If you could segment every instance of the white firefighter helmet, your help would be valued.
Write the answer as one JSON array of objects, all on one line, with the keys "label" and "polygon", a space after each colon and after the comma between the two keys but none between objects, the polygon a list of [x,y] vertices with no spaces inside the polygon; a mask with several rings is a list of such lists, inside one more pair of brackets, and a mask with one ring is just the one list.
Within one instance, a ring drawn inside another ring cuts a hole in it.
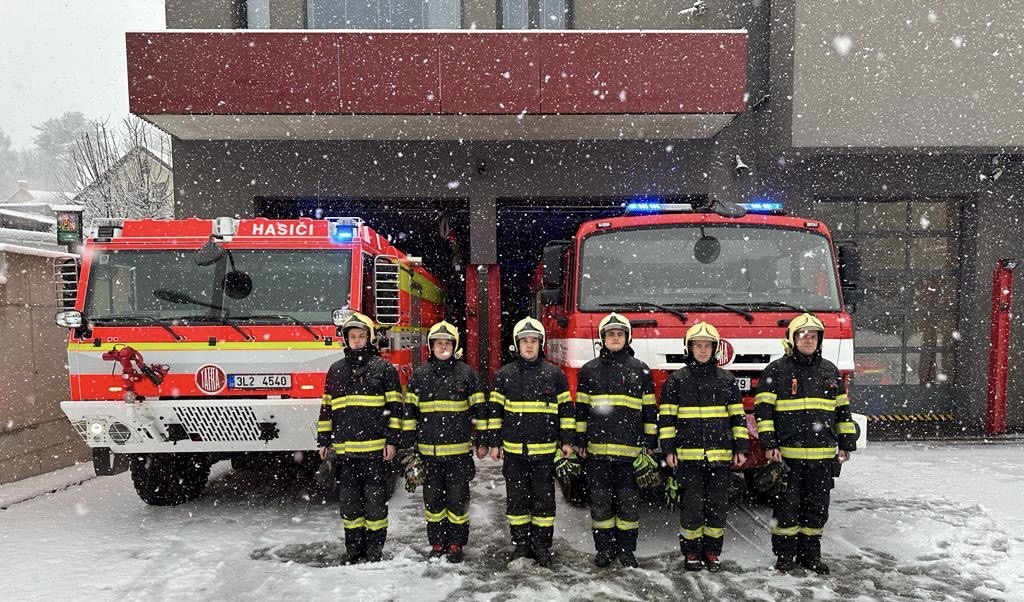
[{"label": "white firefighter helmet", "polygon": [[459,345],[459,336],[456,327],[446,321],[442,321],[431,326],[428,332],[428,345],[431,345],[434,340],[449,340],[453,341],[453,348],[457,349]]},{"label": "white firefighter helmet", "polygon": [[710,341],[712,344],[712,357],[717,358],[720,345],[720,336],[718,331],[712,324],[705,322],[700,322],[690,327],[685,334],[684,345],[688,355],[692,355],[691,342],[696,341]]},{"label": "white firefighter helmet", "polygon": [[804,313],[791,321],[788,328],[787,338],[784,344],[788,352],[795,348],[795,338],[798,331],[810,330],[817,331],[821,333],[818,338],[817,350],[821,349],[825,329],[823,324],[819,318],[809,313]]},{"label": "white firefighter helmet", "polygon": [[516,323],[513,329],[513,343],[516,349],[518,349],[518,344],[521,339],[528,336],[533,336],[539,338],[541,347],[543,347],[545,340],[545,330],[540,321],[530,317],[526,317]]},{"label": "white firefighter helmet", "polygon": [[368,334],[369,339],[372,344],[375,334],[375,330],[372,319],[358,312],[352,312],[344,321],[341,325],[342,335],[347,344],[347,334],[350,329],[355,328],[359,328],[365,330]]},{"label": "white firefighter helmet", "polygon": [[627,344],[631,343],[631,323],[627,318],[619,314],[612,312],[606,316],[599,322],[598,329],[599,337],[603,343],[607,331],[618,329],[624,331],[627,339]]}]

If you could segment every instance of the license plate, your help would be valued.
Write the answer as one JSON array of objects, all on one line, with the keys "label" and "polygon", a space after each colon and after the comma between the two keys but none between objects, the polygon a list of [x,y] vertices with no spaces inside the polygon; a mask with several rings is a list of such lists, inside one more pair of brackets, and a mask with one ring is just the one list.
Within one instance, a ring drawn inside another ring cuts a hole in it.
[{"label": "license plate", "polygon": [[738,386],[741,391],[751,391],[751,377],[737,377],[736,379]]},{"label": "license plate", "polygon": [[291,374],[230,374],[227,376],[229,389],[291,389]]}]

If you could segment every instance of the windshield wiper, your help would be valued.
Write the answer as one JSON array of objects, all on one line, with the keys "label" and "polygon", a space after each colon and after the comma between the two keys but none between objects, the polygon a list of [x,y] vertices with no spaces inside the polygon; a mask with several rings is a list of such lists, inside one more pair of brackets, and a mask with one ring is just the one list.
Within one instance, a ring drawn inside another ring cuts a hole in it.
[{"label": "windshield wiper", "polygon": [[135,315],[129,315],[127,316],[91,317],[86,319],[86,322],[97,324],[109,324],[128,321],[139,321],[148,322],[159,326],[173,336],[178,342],[185,338],[180,335],[167,324],[158,319],[151,316]]},{"label": "windshield wiper", "polygon": [[311,334],[318,342],[322,337],[316,332],[305,322],[289,314],[265,314],[263,315],[257,315],[235,316],[235,319],[242,320],[267,320],[271,319],[282,320],[286,320],[294,324],[299,326]]},{"label": "windshield wiper", "polygon": [[250,341],[255,340],[255,337],[246,332],[228,318],[223,316],[218,316],[206,314],[202,315],[194,315],[175,317],[171,319],[180,322],[187,323],[191,322],[202,323],[214,322],[223,325],[229,326],[243,336],[246,341]]},{"label": "windshield wiper", "polygon": [[803,307],[783,302],[775,301],[762,301],[758,302],[755,302],[736,304],[745,307],[774,307],[792,310],[803,313],[808,313],[809,310]]},{"label": "windshield wiper", "polygon": [[710,301],[699,301],[701,302],[681,303],[671,303],[666,305],[673,307],[700,308],[712,307],[716,307],[724,309],[731,312],[736,313],[744,317],[748,323],[754,322],[754,317],[752,313],[736,306]]},{"label": "windshield wiper", "polygon": [[624,301],[616,303],[606,303],[598,304],[597,307],[608,308],[621,311],[627,310],[630,308],[653,308],[676,316],[684,323],[687,319],[686,313],[672,309],[668,306],[645,301]]}]

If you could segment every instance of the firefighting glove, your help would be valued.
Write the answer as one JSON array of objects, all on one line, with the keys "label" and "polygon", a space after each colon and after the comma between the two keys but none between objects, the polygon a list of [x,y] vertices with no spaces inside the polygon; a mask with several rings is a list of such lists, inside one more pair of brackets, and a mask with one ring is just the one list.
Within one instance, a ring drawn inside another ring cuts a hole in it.
[{"label": "firefighting glove", "polygon": [[554,468],[556,477],[561,480],[567,480],[580,475],[582,471],[581,464],[574,453],[568,457],[564,457],[557,455],[554,461]]},{"label": "firefighting glove", "polygon": [[670,475],[665,482],[665,499],[666,507],[670,509],[675,507],[678,503],[679,497],[679,489],[677,481]]},{"label": "firefighting glove", "polygon": [[658,464],[652,457],[644,453],[640,453],[634,460],[633,465],[636,483],[641,488],[653,488],[661,484],[661,476]]},{"label": "firefighting glove", "polygon": [[315,474],[315,480],[320,487],[326,488],[332,485],[335,478],[335,467],[336,453],[333,447],[328,446],[326,456],[321,462]]},{"label": "firefighting glove", "polygon": [[420,457],[418,453],[409,453],[402,458],[401,462],[404,469],[405,487],[406,491],[411,493],[415,491],[417,487],[424,484],[427,470],[425,465]]}]

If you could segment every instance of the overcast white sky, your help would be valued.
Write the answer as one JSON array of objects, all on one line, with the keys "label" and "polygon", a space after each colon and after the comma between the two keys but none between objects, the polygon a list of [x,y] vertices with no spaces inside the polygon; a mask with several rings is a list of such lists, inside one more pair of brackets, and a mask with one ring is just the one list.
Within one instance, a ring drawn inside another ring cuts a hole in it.
[{"label": "overcast white sky", "polygon": [[0,0],[0,128],[10,137],[14,148],[30,147],[35,133],[31,126],[67,111],[80,111],[88,118],[119,120],[128,114],[128,107],[124,32],[160,30],[165,28],[163,0]]}]

